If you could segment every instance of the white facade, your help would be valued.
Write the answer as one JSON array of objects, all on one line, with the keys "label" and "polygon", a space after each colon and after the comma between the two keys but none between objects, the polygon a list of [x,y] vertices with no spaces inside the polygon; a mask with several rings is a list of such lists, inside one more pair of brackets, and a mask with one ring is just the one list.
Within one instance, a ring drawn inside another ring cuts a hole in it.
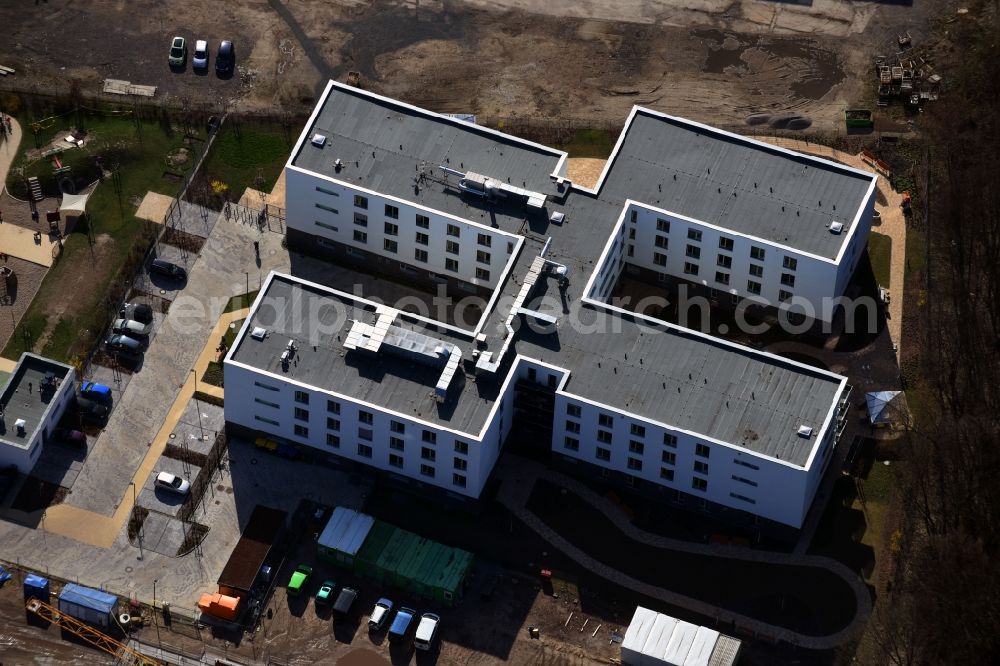
[{"label": "white facade", "polygon": [[[42,452],[45,442],[51,440],[59,422],[75,396],[75,368],[34,355],[24,353],[3,389],[4,404],[0,406],[5,431],[0,436],[0,468],[13,465],[23,474],[29,473]],[[22,377],[22,365],[27,362],[39,366],[51,366],[64,374],[61,379],[57,379],[58,384],[47,403],[40,403],[41,390],[37,380],[32,382],[33,386],[27,387],[29,379],[22,379],[19,386],[11,385]],[[20,435],[17,426],[18,421],[26,416],[27,425],[24,434]],[[30,406],[31,416],[27,416],[21,407],[26,401],[37,403]]]}]

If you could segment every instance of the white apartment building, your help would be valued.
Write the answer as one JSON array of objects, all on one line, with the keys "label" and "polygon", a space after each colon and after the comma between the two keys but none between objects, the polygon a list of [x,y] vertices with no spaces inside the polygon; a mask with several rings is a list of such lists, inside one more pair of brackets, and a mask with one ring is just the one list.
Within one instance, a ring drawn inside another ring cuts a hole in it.
[{"label": "white apartment building", "polygon": [[45,445],[52,437],[59,421],[75,395],[75,370],[71,366],[53,361],[30,353],[23,353],[0,394],[0,467],[15,465],[20,473],[28,473],[37,461]]},{"label": "white apartment building", "polygon": [[607,300],[625,270],[674,274],[738,297],[764,300],[814,303],[842,292],[868,234],[875,177],[643,109],[635,109],[596,188],[580,188],[565,179],[565,153],[331,82],[306,126],[286,167],[288,244],[412,282],[447,283],[455,294],[474,293],[482,298],[482,317],[472,326],[453,325],[352,295],[353,284],[318,285],[287,275],[270,275],[225,362],[226,420],[238,433],[284,439],[327,457],[461,496],[480,497],[511,429],[530,426],[561,465],[612,479],[646,493],[781,529],[801,527],[843,427],[849,389],[844,377],[632,313]]}]

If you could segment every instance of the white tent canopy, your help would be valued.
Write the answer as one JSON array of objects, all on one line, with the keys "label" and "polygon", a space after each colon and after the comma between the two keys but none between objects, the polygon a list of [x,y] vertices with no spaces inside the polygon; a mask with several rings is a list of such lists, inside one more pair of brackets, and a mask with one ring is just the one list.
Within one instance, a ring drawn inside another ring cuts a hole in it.
[{"label": "white tent canopy", "polygon": [[64,193],[60,208],[60,212],[75,212],[84,213],[86,210],[86,205],[89,197],[93,194],[93,190],[83,194],[72,194]]}]

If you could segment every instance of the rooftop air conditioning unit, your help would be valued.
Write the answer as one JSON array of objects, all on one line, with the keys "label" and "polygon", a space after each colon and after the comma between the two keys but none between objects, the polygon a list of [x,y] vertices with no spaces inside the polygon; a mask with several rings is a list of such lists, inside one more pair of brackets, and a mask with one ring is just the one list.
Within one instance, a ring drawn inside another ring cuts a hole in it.
[{"label": "rooftop air conditioning unit", "polygon": [[251,337],[255,339],[260,341],[264,340],[267,334],[267,330],[262,327],[254,327],[251,332]]},{"label": "rooftop air conditioning unit", "polygon": [[549,219],[551,223],[558,225],[562,225],[565,219],[565,214],[562,212],[556,211],[551,214]]},{"label": "rooftop air conditioning unit", "polygon": [[311,141],[313,145],[321,148],[325,146],[327,138],[324,134],[317,133],[312,136]]},{"label": "rooftop air conditioning unit", "polygon": [[812,427],[805,425],[800,425],[798,429],[797,434],[802,437],[807,438],[811,437],[813,431]]},{"label": "rooftop air conditioning unit", "polygon": [[831,223],[829,228],[832,233],[836,234],[840,234],[844,228],[844,224],[841,222],[835,221]]}]

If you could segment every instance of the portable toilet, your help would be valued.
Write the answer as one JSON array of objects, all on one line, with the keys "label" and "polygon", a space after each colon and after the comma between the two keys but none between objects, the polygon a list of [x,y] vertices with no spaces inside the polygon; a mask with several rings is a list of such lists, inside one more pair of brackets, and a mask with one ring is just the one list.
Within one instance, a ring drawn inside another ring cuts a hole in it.
[{"label": "portable toilet", "polygon": [[48,579],[34,574],[30,574],[26,576],[23,587],[24,595],[24,599],[36,598],[48,604],[50,597],[50,583]]}]

